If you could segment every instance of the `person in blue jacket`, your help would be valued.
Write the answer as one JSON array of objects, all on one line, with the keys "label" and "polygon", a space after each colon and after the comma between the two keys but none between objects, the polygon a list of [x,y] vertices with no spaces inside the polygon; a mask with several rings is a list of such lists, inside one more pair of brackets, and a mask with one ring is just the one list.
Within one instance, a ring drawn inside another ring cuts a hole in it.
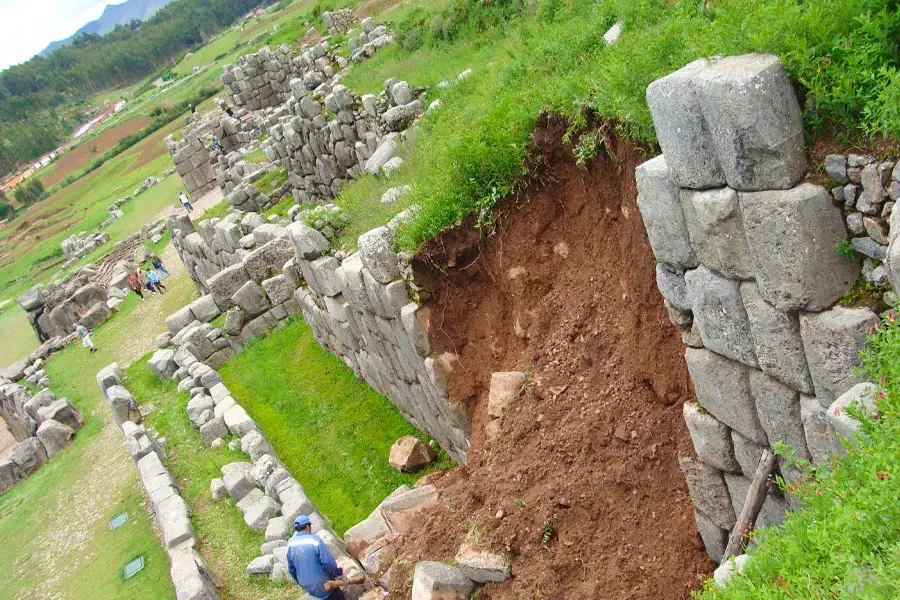
[{"label": "person in blue jacket", "polygon": [[309,595],[319,599],[336,600],[345,600],[345,596],[339,588],[349,584],[362,582],[343,580],[343,571],[338,565],[322,539],[312,533],[310,518],[306,515],[299,515],[294,522],[295,533],[289,541],[287,556],[289,574]]}]

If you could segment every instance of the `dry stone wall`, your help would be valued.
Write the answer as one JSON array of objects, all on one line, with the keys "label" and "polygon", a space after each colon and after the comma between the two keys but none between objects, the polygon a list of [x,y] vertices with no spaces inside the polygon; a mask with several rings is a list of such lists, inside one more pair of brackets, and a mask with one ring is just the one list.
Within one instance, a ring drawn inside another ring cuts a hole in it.
[{"label": "dry stone wall", "polygon": [[67,398],[57,398],[49,389],[44,389],[33,397],[24,386],[0,377],[0,417],[6,424],[10,433],[18,442],[12,448],[8,457],[0,459],[0,495],[38,470],[41,466],[64,448],[83,424],[82,415]]},{"label": "dry stone wall", "polygon": [[[429,316],[410,296],[409,290],[417,290],[404,261],[392,248],[394,231],[409,213],[405,211],[389,224],[359,236],[359,251],[349,256],[334,251],[324,234],[298,221],[289,225],[263,224],[256,213],[233,213],[224,219],[200,222],[196,231],[188,218],[170,218],[172,238],[188,270],[206,296],[178,312],[166,319],[175,344],[190,340],[201,359],[221,364],[246,341],[267,332],[301,311],[321,345],[341,358],[357,375],[389,398],[411,423],[434,438],[456,461],[465,462],[468,451],[470,427],[468,414],[450,401],[446,388],[446,378],[455,363],[453,356],[432,356],[428,340]],[[256,249],[229,251],[223,248],[250,235]],[[220,333],[207,324],[222,312],[227,313],[224,328]]]},{"label": "dry stone wall", "polygon": [[[39,341],[43,343],[56,338],[69,338],[76,323],[93,330],[112,315],[127,293],[127,272],[129,267],[133,268],[136,252],[143,252],[142,244],[149,239],[161,239],[164,222],[144,226],[141,231],[116,244],[110,251],[95,263],[81,268],[62,279],[52,281],[48,284],[37,284],[16,300],[25,311]],[[74,256],[73,261],[84,254],[83,249]],[[94,249],[93,243],[87,250]]]},{"label": "dry stone wall", "polygon": [[214,576],[203,558],[196,549],[197,537],[190,520],[191,508],[181,496],[178,484],[165,465],[165,454],[159,443],[140,423],[141,418],[137,403],[129,391],[125,388],[118,365],[114,363],[98,372],[96,379],[112,411],[114,419],[124,435],[126,448],[135,462],[143,486],[158,522],[164,547],[171,563],[170,574],[178,600],[218,600],[220,597],[214,583]]},{"label": "dry stone wall", "polygon": [[[251,561],[246,568],[247,574],[263,576],[277,582],[290,582],[287,564],[287,540],[293,533],[293,521],[301,514],[309,516],[315,533],[324,541],[349,578],[361,573],[363,568],[348,554],[343,541],[334,531],[331,521],[325,517],[308,496],[300,483],[292,477],[259,427],[232,395],[213,366],[199,359],[198,344],[189,331],[177,344],[177,349],[160,349],[147,363],[159,377],[178,380],[179,390],[190,392],[191,398],[186,408],[190,422],[198,429],[205,445],[220,448],[229,437],[229,446],[246,454],[250,460],[231,463],[222,467],[222,476],[209,482],[213,502],[230,497],[243,515],[245,524],[253,530],[265,532],[265,542],[261,547],[259,556]],[[364,591],[363,585],[345,587],[345,594],[351,599],[360,597]],[[212,339],[222,339],[221,329]],[[212,331],[211,326],[205,325],[202,329]]]},{"label": "dry stone wall", "polygon": [[[844,224],[857,220],[861,205],[841,202],[847,216],[835,205],[838,198],[823,187],[803,182],[807,169],[800,109],[786,72],[775,56],[749,55],[694,62],[648,86],[647,98],[663,154],[637,167],[638,204],[657,263],[657,282],[673,322],[683,330],[685,357],[698,402],[685,404],[684,415],[697,455],[680,459],[692,498],[698,527],[710,556],[720,561],[731,529],[739,515],[762,450],[780,442],[791,445],[797,457],[821,464],[837,448],[836,434],[847,434],[836,427],[834,406],[862,395],[860,378],[849,370],[878,316],[869,308],[845,308],[834,304],[856,283],[861,261],[838,254],[837,247],[849,234]],[[778,524],[795,499],[771,487],[759,518],[760,525]],[[881,172],[880,188],[887,168],[870,162],[862,170]],[[789,468],[781,472],[789,480],[797,475]]]},{"label": "dry stone wall", "polygon": [[206,143],[217,138],[225,150],[231,150],[249,142],[255,135],[254,123],[227,116],[224,112],[218,111],[204,117],[196,116],[194,121],[183,131],[182,140],[176,141],[173,135],[166,137],[166,145],[175,166],[175,170],[181,177],[190,199],[198,199],[219,185],[217,170],[219,154],[207,147]]}]

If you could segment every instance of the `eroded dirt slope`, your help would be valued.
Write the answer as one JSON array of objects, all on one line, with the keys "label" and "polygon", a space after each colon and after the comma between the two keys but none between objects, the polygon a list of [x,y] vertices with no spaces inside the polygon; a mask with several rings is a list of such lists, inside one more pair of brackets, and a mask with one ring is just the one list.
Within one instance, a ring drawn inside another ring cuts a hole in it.
[{"label": "eroded dirt slope", "polygon": [[[412,569],[418,560],[452,560],[467,532],[476,531],[480,541],[512,555],[512,580],[485,587],[481,599],[661,599],[684,598],[714,566],[703,551],[694,523],[688,493],[677,459],[680,449],[687,454],[690,444],[681,414],[681,404],[692,396],[679,333],[670,323],[654,281],[654,263],[636,204],[634,167],[643,160],[635,148],[612,141],[611,153],[579,168],[561,141],[563,125],[544,120],[534,139],[544,159],[539,180],[517,201],[510,200],[498,211],[500,231],[482,244],[470,223],[446,234],[422,251],[416,265],[420,280],[431,279],[432,345],[460,356],[450,384],[453,400],[470,405],[473,415],[472,447],[467,468],[457,469],[437,481],[443,500],[414,533],[403,538],[391,576],[392,598],[408,598]],[[532,374],[533,384],[502,421],[501,434],[491,442],[486,439],[487,395],[492,371],[525,370]]]}]

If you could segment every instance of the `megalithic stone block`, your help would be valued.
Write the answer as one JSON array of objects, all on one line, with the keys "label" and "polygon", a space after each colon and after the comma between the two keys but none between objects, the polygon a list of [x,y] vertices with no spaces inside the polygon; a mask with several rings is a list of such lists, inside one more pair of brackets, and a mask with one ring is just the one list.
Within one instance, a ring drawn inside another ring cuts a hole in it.
[{"label": "megalithic stone block", "polygon": [[704,349],[687,348],[685,354],[685,358],[695,389],[697,399],[701,406],[720,421],[750,439],[761,444],[767,444],[768,440],[757,415],[755,402],[750,389],[748,367]]},{"label": "megalithic stone block", "polygon": [[704,345],[711,350],[726,357],[752,367],[758,366],[748,317],[743,305],[738,281],[725,278],[702,266],[685,274],[688,296],[691,301],[694,319],[700,331]]},{"label": "megalithic stone block", "polygon": [[750,375],[751,391],[756,402],[757,411],[761,424],[767,435],[770,445],[782,442],[792,447],[797,458],[809,460],[810,456],[807,447],[802,423],[799,393],[773,378],[760,371],[751,370]]},{"label": "megalithic stone block", "polygon": [[747,239],[756,267],[756,277],[760,293],[765,300],[781,311],[809,310],[816,311],[825,309],[844,295],[856,281],[860,268],[859,262],[842,257],[835,251],[838,244],[847,234],[840,211],[832,204],[829,192],[820,186],[806,183],[789,190],[776,190],[738,194]]},{"label": "megalithic stone block", "polygon": [[703,113],[697,84],[699,75],[710,68],[705,58],[693,62],[675,72],[653,82],[647,88],[646,97],[660,146],[671,169],[673,180],[681,187],[699,189],[718,187],[725,184],[725,174],[720,164],[709,128]]},{"label": "megalithic stone block", "polygon": [[753,276],[754,268],[746,239],[736,191],[728,187],[703,191],[681,190],[680,195],[692,246],[703,265],[727,277],[735,279],[748,279]]},{"label": "megalithic stone block", "polygon": [[697,454],[704,462],[722,471],[741,472],[741,467],[735,457],[729,428],[717,420],[697,404],[692,402],[686,402],[683,406],[683,415]]},{"label": "megalithic stone block", "polygon": [[868,328],[878,323],[878,317],[868,308],[851,309],[837,306],[830,310],[819,313],[801,313],[800,318],[801,335],[817,398],[824,408],[828,408],[839,396],[858,383],[862,383],[862,378],[855,374],[851,368],[857,364],[859,351],[864,345]]},{"label": "megalithic stone block", "polygon": [[802,115],[790,80],[778,57],[771,55],[748,54],[721,59],[696,75],[696,83],[704,117],[707,123],[715,151],[729,187],[744,191],[787,189],[798,183],[806,173],[807,162],[805,153]]},{"label": "megalithic stone block", "polygon": [[664,156],[659,156],[638,166],[636,170],[636,178],[638,194],[637,202],[655,258],[682,270],[694,268],[700,264],[692,247],[679,195],[679,189],[672,177]]},{"label": "megalithic stone block", "polygon": [[748,316],[758,362],[762,371],[795,389],[811,395],[814,390],[806,359],[800,332],[798,314],[781,312],[762,298],[755,282],[748,281],[741,283],[740,289],[744,306]]}]

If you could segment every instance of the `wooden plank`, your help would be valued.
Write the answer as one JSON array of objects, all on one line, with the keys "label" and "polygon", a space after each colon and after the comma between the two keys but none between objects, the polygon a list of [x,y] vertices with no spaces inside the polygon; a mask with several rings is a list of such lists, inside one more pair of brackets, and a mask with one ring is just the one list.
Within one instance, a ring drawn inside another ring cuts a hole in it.
[{"label": "wooden plank", "polygon": [[762,453],[739,518],[732,531],[722,560],[723,564],[731,557],[741,553],[757,520],[762,505],[766,498],[769,480],[774,470],[776,461],[773,453],[766,449]]}]

